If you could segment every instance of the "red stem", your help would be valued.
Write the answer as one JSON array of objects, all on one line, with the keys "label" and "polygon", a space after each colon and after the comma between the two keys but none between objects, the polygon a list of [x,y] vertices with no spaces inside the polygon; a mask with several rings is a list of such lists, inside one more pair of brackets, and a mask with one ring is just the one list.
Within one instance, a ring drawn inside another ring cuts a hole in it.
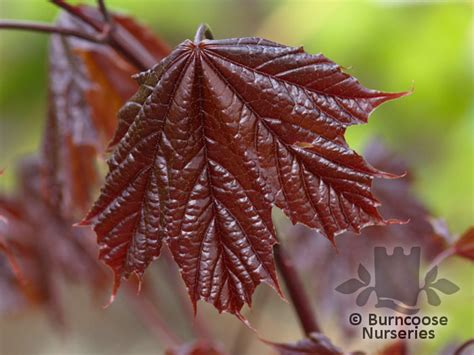
[{"label": "red stem", "polygon": [[447,258],[455,254],[456,252],[453,246],[451,246],[443,251],[437,255],[436,256],[429,265],[427,269],[428,271],[432,269],[434,267],[438,265],[442,262]]},{"label": "red stem", "polygon": [[29,31],[38,32],[50,33],[54,33],[67,36],[77,37],[91,42],[103,43],[103,39],[78,31],[71,29],[59,27],[48,24],[35,22],[21,21],[12,21],[2,20],[0,23],[0,29],[12,29]]},{"label": "red stem", "polygon": [[103,0],[98,0],[98,5],[101,12],[104,18],[104,21],[110,25],[111,25],[112,19],[105,4],[105,1]]},{"label": "red stem", "polygon": [[279,244],[274,247],[274,253],[277,266],[282,276],[301,325],[304,331],[307,336],[314,332],[320,332],[320,329],[318,325],[310,302],[305,292],[304,286],[300,278],[291,261],[286,254],[282,246]]},{"label": "red stem", "polygon": [[83,22],[87,24],[97,31],[102,33],[102,28],[101,24],[98,23],[90,18],[81,11],[80,12],[80,8],[75,6],[71,5],[63,0],[50,0],[52,3],[61,8],[68,13],[73,16],[79,19]]},{"label": "red stem", "polygon": [[455,351],[453,355],[462,355],[462,354],[469,346],[474,344],[474,338],[470,339],[465,342]]},{"label": "red stem", "polygon": [[213,35],[210,28],[207,24],[203,23],[198,27],[198,28],[195,35],[194,41],[196,44],[206,39],[213,39]]},{"label": "red stem", "polygon": [[[157,63],[157,59],[140,43],[136,39],[120,28],[111,27],[110,25],[99,22],[87,16],[79,7],[73,6],[62,0],[51,0],[51,2],[88,25],[104,36],[104,42],[114,49],[133,65],[138,69],[142,71],[147,70],[152,67]],[[101,6],[105,8],[105,4],[103,2]]]}]

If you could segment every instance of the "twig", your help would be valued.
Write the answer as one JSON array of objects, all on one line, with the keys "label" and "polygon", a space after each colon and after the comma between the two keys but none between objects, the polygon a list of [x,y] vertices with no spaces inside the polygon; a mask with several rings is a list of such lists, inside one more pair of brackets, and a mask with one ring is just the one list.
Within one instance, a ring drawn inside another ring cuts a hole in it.
[{"label": "twig", "polygon": [[279,269],[282,276],[301,325],[304,331],[307,336],[314,332],[319,332],[320,330],[310,302],[305,292],[304,287],[290,259],[289,259],[281,245],[276,245],[274,248],[274,253],[277,266]]},{"label": "twig", "polygon": [[434,267],[438,265],[442,262],[447,258],[455,254],[456,251],[455,250],[453,246],[451,246],[443,251],[437,255],[436,256],[429,265],[427,269],[427,270],[431,270]]},{"label": "twig", "polygon": [[103,43],[103,39],[92,35],[71,29],[59,27],[44,23],[23,21],[14,21],[0,20],[0,29],[9,29],[29,31],[35,32],[52,33],[80,38],[92,42],[99,43]]},{"label": "twig", "polygon": [[112,20],[103,0],[98,2],[104,17],[109,17],[109,21],[105,23],[96,20],[86,15],[79,7],[71,5],[63,0],[49,0],[54,4],[91,27],[98,32],[96,36],[74,30],[41,23],[18,21],[1,21],[0,29],[11,29],[26,30],[47,33],[55,33],[67,36],[72,36],[96,43],[101,43],[109,46],[119,53],[124,59],[139,70],[144,71],[154,66],[159,61],[140,42],[121,27],[114,28]]},{"label": "twig", "polygon": [[50,0],[52,3],[61,8],[68,13],[73,16],[79,19],[83,22],[87,24],[97,31],[102,33],[102,25],[90,18],[81,11],[78,7],[71,5],[63,0]]},{"label": "twig", "polygon": [[77,7],[69,4],[63,0],[49,0],[54,4],[93,28],[103,37],[104,42],[114,49],[139,70],[144,71],[154,66],[158,61],[146,48],[127,32],[120,28],[113,29],[110,25],[99,22],[89,17]]},{"label": "twig", "polygon": [[474,344],[474,338],[472,338],[463,343],[454,353],[454,355],[462,355],[463,351],[467,349],[469,346]]},{"label": "twig", "polygon": [[110,25],[112,25],[112,19],[105,4],[105,1],[103,0],[98,0],[98,5],[101,12],[104,18],[105,22],[109,24]]}]

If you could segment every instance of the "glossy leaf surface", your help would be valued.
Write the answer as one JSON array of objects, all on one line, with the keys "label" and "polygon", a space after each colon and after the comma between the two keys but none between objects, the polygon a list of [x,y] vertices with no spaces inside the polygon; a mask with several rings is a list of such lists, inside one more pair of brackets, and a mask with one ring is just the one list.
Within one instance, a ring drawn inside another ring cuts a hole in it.
[{"label": "glossy leaf surface", "polygon": [[387,176],[372,167],[348,147],[343,136],[347,126],[366,122],[370,113],[381,103],[401,96],[406,93],[389,94],[364,88],[352,77],[342,72],[340,67],[321,55],[309,55],[300,48],[291,48],[256,37],[222,40],[184,41],[165,59],[152,69],[137,78],[142,84],[138,93],[121,111],[120,141],[108,162],[110,170],[100,197],[83,223],[93,224],[101,247],[101,258],[115,270],[116,282],[132,273],[142,274],[149,263],[159,256],[161,245],[165,241],[179,267],[194,306],[199,299],[209,301],[219,310],[238,314],[244,303],[250,304],[253,291],[263,281],[279,291],[271,249],[276,242],[271,216],[272,205],[282,208],[294,223],[299,222],[319,230],[330,239],[345,230],[359,231],[363,226],[386,223],[376,210],[378,203],[370,192],[372,178]]}]

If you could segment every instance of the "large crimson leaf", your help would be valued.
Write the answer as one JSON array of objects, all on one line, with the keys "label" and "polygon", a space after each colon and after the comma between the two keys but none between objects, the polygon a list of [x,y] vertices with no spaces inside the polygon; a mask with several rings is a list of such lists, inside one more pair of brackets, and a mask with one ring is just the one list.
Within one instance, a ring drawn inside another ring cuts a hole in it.
[{"label": "large crimson leaf", "polygon": [[[94,166],[96,154],[103,151],[107,143],[111,138],[117,125],[116,115],[118,110],[137,89],[137,85],[132,76],[136,70],[109,47],[75,38],[52,35],[49,50],[49,110],[42,151],[44,163],[43,168],[45,195],[54,206],[70,216],[75,209],[83,212],[91,202],[91,193],[97,178]],[[136,39],[137,43],[145,47],[158,61],[169,52],[167,46],[160,40],[152,35],[148,29],[134,22],[132,18],[114,14],[115,30],[123,32]],[[61,13],[57,21],[58,25],[92,34],[91,28],[67,13]],[[102,15],[97,9],[89,7],[77,7],[84,13],[97,20],[102,19]]]},{"label": "large crimson leaf", "polygon": [[389,94],[364,88],[352,77],[342,72],[340,67],[321,55],[309,55],[300,48],[292,48],[258,38],[242,38],[222,40],[184,41],[166,59],[138,78],[142,84],[139,94],[120,112],[126,127],[119,131],[121,139],[109,161],[110,170],[100,197],[82,224],[93,224],[101,247],[101,257],[116,272],[116,282],[134,272],[141,275],[149,263],[158,257],[163,240],[168,245],[179,267],[194,305],[201,299],[213,303],[218,310],[238,314],[244,303],[250,304],[253,291],[263,281],[279,291],[271,248],[276,242],[271,216],[272,205],[276,204],[295,222],[300,222],[319,230],[330,239],[345,230],[359,231],[362,227],[385,222],[376,210],[377,202],[370,192],[372,178],[386,175],[370,166],[346,144],[343,135],[347,126],[366,122],[370,113],[381,103],[401,96],[406,93]]}]

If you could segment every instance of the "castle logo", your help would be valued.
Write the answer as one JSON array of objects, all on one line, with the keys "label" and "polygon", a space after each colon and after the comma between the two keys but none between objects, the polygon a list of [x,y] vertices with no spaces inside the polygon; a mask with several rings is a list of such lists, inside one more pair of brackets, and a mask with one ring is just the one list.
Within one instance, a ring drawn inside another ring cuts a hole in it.
[{"label": "castle logo", "polygon": [[376,308],[388,308],[400,313],[408,315],[416,314],[419,310],[418,306],[420,293],[425,292],[429,305],[434,306],[440,305],[441,301],[437,291],[449,295],[458,291],[459,287],[445,278],[438,278],[438,267],[434,266],[425,274],[422,288],[420,285],[420,269],[421,247],[412,247],[409,253],[405,254],[402,247],[395,247],[392,254],[388,254],[386,247],[374,247],[374,271],[375,279],[372,284],[372,276],[361,263],[358,268],[358,278],[349,279],[336,287],[336,291],[345,294],[352,294],[358,292],[355,303],[359,306],[364,306],[368,301],[371,294],[375,292],[377,299]]}]

